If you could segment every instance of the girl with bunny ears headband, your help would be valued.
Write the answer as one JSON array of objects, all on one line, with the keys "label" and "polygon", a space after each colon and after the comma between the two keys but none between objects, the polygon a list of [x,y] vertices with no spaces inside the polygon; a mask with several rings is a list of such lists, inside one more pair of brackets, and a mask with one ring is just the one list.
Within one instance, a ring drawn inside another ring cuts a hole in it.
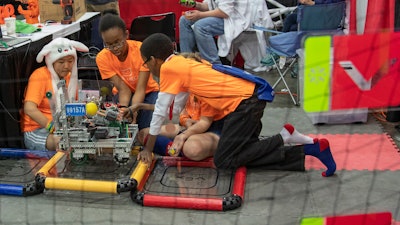
[{"label": "girl with bunny ears headband", "polygon": [[78,82],[77,57],[77,51],[88,52],[89,50],[85,45],[77,41],[70,40],[66,38],[56,38],[42,48],[36,59],[39,63],[45,60],[46,65],[35,70],[30,76],[24,99],[24,111],[22,117],[22,130],[24,134],[25,147],[29,149],[46,150],[56,150],[60,138],[52,134],[54,130],[54,125],[51,110],[51,104],[48,98],[51,95],[51,101],[54,102],[55,110],[57,111],[61,110],[60,96],[57,86],[60,80],[65,80],[67,87],[67,95],[69,101],[74,102],[77,96]]},{"label": "girl with bunny ears headband", "polygon": [[58,74],[54,69],[54,63],[58,60],[64,57],[69,56],[74,56],[74,61],[71,72],[70,84],[68,88],[68,95],[70,99],[76,96],[78,75],[77,64],[77,55],[76,50],[84,52],[88,52],[89,51],[88,47],[81,43],[76,41],[70,40],[66,38],[56,38],[48,44],[44,46],[42,50],[39,53],[36,58],[37,62],[42,62],[44,57],[47,67],[51,74],[53,86],[53,90],[56,90],[57,84],[59,82],[61,74]]}]

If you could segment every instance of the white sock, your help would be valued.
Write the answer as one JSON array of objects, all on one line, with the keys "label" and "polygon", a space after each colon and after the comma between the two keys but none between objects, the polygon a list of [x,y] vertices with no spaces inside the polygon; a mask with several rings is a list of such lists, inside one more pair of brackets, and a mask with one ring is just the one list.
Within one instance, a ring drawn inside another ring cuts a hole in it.
[{"label": "white sock", "polygon": [[303,134],[299,132],[290,124],[285,124],[283,128],[280,133],[285,144],[313,144],[314,142],[313,138],[310,137]]}]

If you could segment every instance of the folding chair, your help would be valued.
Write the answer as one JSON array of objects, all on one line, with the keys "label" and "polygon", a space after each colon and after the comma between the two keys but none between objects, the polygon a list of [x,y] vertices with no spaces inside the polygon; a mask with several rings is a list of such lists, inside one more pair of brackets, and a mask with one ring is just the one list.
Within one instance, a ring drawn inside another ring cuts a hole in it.
[{"label": "folding chair", "polygon": [[[302,5],[298,7],[297,17],[298,25],[298,31],[277,34],[270,37],[267,47],[267,53],[279,55],[281,57],[285,57],[293,59],[289,65],[282,68],[279,65],[279,61],[272,57],[273,62],[279,74],[279,79],[274,83],[273,88],[275,88],[282,80],[295,106],[299,104],[299,94],[297,94],[297,98],[295,99],[295,95],[290,89],[284,77],[290,72],[298,60],[298,56],[296,50],[300,49],[301,41],[305,35],[318,34],[330,34],[334,35],[343,33],[346,2],[342,2],[327,4],[322,4],[310,6]],[[297,81],[297,91],[299,90]]]},{"label": "folding chair", "polygon": [[[296,50],[300,48],[300,42],[305,32],[298,32],[290,32],[284,33],[277,35],[271,36],[269,39],[269,43],[267,46],[267,54],[274,55],[278,55],[279,57],[290,58],[292,59],[288,66],[281,68],[280,63],[274,56],[271,57],[273,64],[276,68],[279,75],[279,79],[272,85],[274,90],[278,84],[282,81],[286,89],[294,104],[297,105],[299,104],[298,94],[294,94],[289,87],[285,79],[285,77],[289,72],[293,70],[297,62],[297,55]],[[296,82],[296,90],[299,90],[298,86],[298,82]],[[295,100],[295,95],[297,96]]]},{"label": "folding chair", "polygon": [[[243,65],[244,69],[252,70],[254,72],[266,71],[266,67],[260,64],[261,59],[265,56],[266,40],[265,34],[262,31],[251,28],[255,25],[271,28],[274,28],[274,24],[272,20],[265,0],[253,0],[251,1],[244,1],[237,6],[246,9],[247,13],[243,15],[243,26],[238,27],[229,32],[225,32],[225,36],[228,37],[233,35],[237,36],[231,41],[228,58],[232,63],[231,65],[235,64],[236,55],[240,51],[244,61]],[[218,39],[218,45],[219,53],[225,53],[228,45],[221,45],[220,39]],[[227,37],[222,39],[226,41]]]},{"label": "folding chair", "polygon": [[96,63],[96,57],[100,49],[94,46],[90,46],[92,47],[89,47],[89,52],[83,53],[79,53],[77,62],[78,74],[78,78],[81,79],[92,79],[101,80],[100,74]]},{"label": "folding chair", "polygon": [[174,12],[167,12],[167,13],[148,15],[141,16],[137,17],[132,21],[130,29],[130,39],[140,41],[142,41],[150,35],[156,33],[162,33],[168,36],[174,44],[175,51],[177,49],[175,33],[176,27],[176,16]]},{"label": "folding chair", "polygon": [[283,22],[286,14],[289,14],[293,12],[297,7],[297,0],[287,0],[283,2],[282,1],[270,0],[266,0],[267,5],[268,7],[268,11],[273,21],[275,29],[280,28],[283,26]]}]

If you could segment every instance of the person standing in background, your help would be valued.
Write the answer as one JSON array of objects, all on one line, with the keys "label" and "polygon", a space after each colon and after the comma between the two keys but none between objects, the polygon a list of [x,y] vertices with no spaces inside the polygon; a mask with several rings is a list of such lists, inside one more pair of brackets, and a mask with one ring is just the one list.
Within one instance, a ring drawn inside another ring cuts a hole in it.
[{"label": "person standing in background", "polygon": [[[85,0],[87,12],[100,12],[102,16],[103,15],[107,12],[111,11],[114,14],[119,15],[120,13],[119,7],[118,0]],[[100,51],[103,47],[102,39],[98,30],[99,24],[99,19],[97,19],[92,22],[91,41],[92,46],[96,46]]]}]

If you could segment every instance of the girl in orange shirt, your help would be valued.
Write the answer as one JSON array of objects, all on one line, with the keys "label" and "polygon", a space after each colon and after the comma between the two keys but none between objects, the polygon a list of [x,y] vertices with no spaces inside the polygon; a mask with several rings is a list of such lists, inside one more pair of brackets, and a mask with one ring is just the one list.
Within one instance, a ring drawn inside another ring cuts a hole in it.
[{"label": "girl in orange shirt", "polygon": [[[24,136],[25,147],[29,149],[40,150],[57,150],[59,139],[61,138],[52,134],[55,129],[50,104],[48,98],[51,97],[56,102],[59,102],[58,96],[55,90],[57,90],[57,83],[61,80],[65,80],[69,98],[76,101],[78,85],[77,58],[76,50],[86,52],[90,50],[82,43],[64,38],[56,38],[48,44],[44,46],[37,56],[36,60],[40,63],[45,59],[46,65],[35,70],[30,76],[26,90],[24,100],[24,110],[22,116],[22,129]],[[56,103],[53,105],[59,105]]]},{"label": "girl in orange shirt", "polygon": [[[118,100],[122,113],[127,112],[127,107],[132,104],[143,103],[154,104],[157,98],[159,88],[157,83],[150,75],[149,69],[143,66],[144,63],[140,55],[140,50],[141,42],[132,40],[128,40],[129,35],[124,21],[117,15],[108,13],[103,15],[100,21],[99,28],[104,44],[104,49],[100,51],[96,57],[96,62],[100,72],[102,79],[106,79],[111,81],[118,91]],[[144,109],[139,111],[134,115],[133,122],[137,123],[140,130],[149,126],[153,111]]]}]

